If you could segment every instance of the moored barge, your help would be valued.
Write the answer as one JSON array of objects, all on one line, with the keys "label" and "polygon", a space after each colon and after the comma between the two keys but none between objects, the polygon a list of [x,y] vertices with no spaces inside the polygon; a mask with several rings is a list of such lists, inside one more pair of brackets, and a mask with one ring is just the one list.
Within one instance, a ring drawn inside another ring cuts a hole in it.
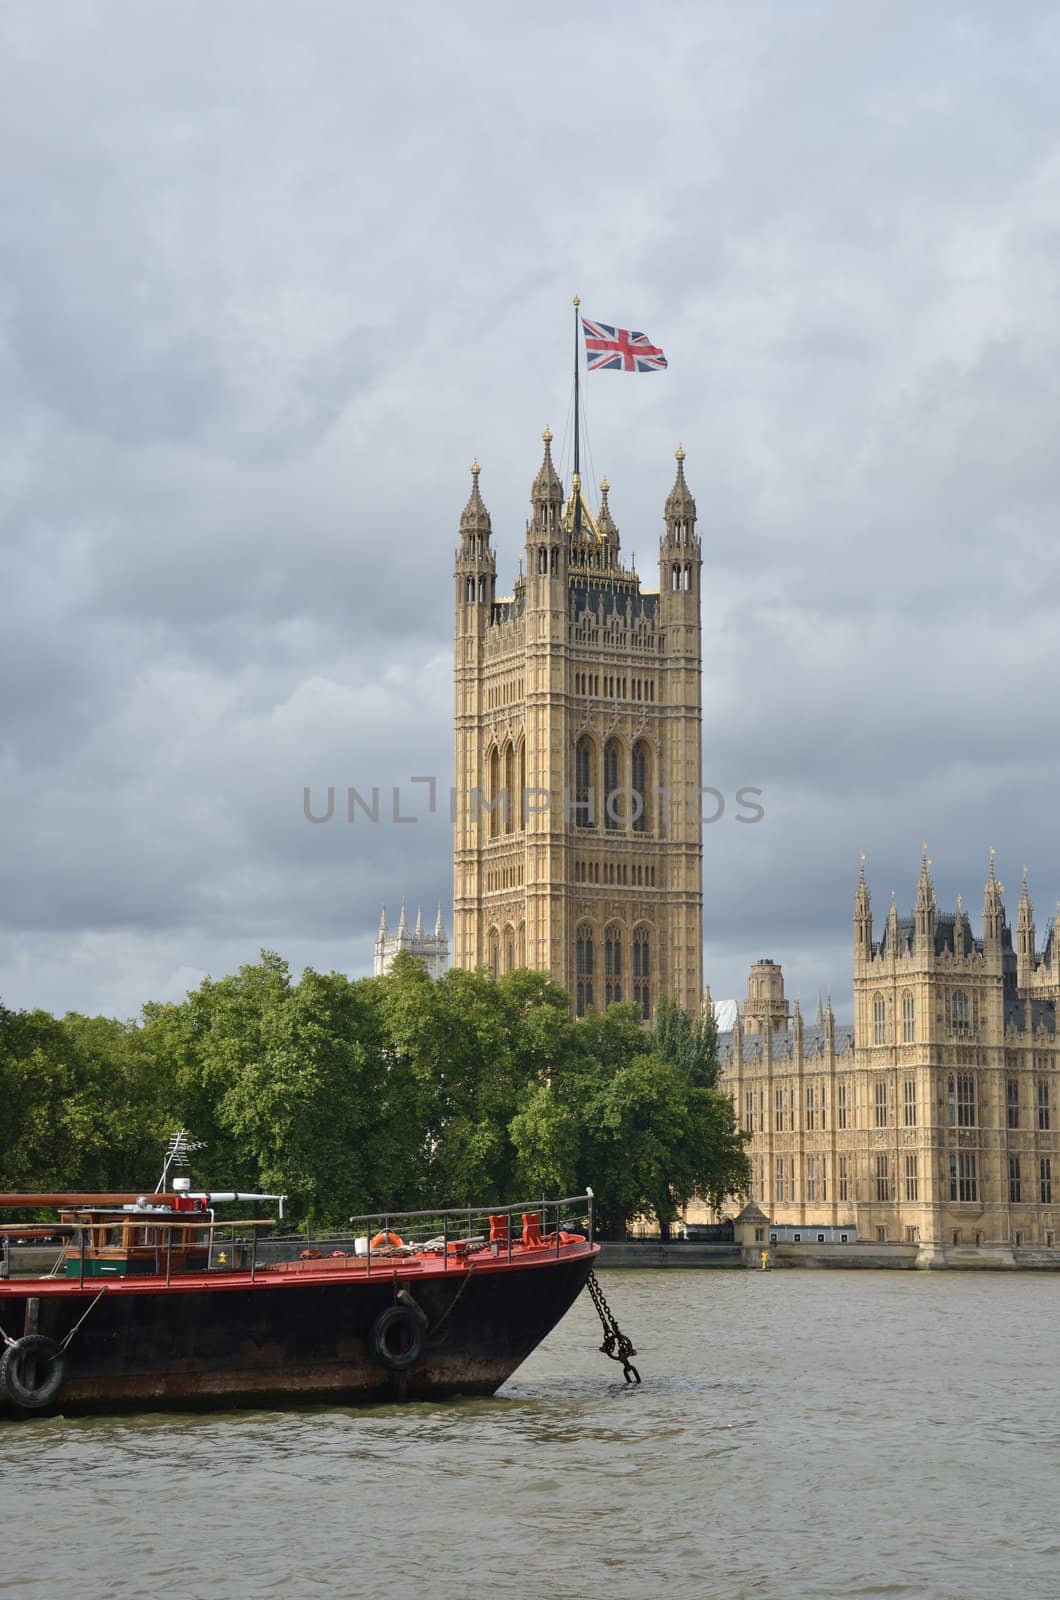
[{"label": "moored barge", "polygon": [[[172,1193],[151,1195],[0,1195],[0,1207],[58,1207],[64,1244],[49,1275],[0,1279],[0,1415],[106,1410],[364,1401],[494,1393],[561,1319],[588,1280],[599,1248],[592,1239],[592,1192],[558,1201],[530,1202],[478,1211],[402,1213],[351,1219],[363,1231],[346,1249],[293,1249],[292,1259],[264,1261],[255,1235],[262,1222],[217,1223],[213,1207],[222,1202],[281,1198],[192,1192],[178,1179]],[[20,1225],[5,1232],[23,1237],[32,1232]]]}]

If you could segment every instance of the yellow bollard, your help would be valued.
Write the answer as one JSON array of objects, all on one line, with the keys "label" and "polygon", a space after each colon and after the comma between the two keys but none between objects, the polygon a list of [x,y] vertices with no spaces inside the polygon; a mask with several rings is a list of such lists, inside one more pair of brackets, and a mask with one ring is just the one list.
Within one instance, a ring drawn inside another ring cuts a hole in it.
[{"label": "yellow bollard", "polygon": [[766,1271],[768,1266],[769,1254],[767,1250],[761,1250],[760,1255],[761,1269]]}]

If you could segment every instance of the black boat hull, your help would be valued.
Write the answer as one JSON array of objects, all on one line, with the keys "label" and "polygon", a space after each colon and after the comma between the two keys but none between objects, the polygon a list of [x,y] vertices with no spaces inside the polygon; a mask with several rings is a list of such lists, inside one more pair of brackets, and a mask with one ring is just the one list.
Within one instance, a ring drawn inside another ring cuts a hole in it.
[{"label": "black boat hull", "polygon": [[[108,1284],[101,1295],[96,1283],[57,1285],[28,1281],[5,1283],[0,1300],[0,1326],[11,1339],[33,1330],[61,1345],[83,1316],[64,1353],[65,1375],[61,1390],[48,1412],[75,1412],[359,1402],[450,1395],[491,1395],[502,1385],[565,1314],[584,1286],[598,1251],[592,1245],[511,1265],[496,1262],[427,1273],[259,1273],[253,1283],[246,1275]],[[417,1329],[418,1354],[405,1366],[400,1342],[381,1352],[378,1320],[391,1308],[402,1307],[392,1320]],[[0,1414],[25,1415],[2,1390]]]}]

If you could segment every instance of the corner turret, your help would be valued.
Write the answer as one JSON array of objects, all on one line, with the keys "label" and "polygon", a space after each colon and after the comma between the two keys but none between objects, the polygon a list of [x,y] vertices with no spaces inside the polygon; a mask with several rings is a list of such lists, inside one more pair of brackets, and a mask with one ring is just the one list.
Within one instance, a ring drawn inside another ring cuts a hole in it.
[{"label": "corner turret", "polygon": [[496,560],[490,544],[491,523],[488,511],[481,497],[479,487],[480,466],[476,458],[471,467],[472,491],[460,519],[460,545],[456,553],[455,574],[455,593],[458,634],[482,632],[489,622],[496,589]]}]

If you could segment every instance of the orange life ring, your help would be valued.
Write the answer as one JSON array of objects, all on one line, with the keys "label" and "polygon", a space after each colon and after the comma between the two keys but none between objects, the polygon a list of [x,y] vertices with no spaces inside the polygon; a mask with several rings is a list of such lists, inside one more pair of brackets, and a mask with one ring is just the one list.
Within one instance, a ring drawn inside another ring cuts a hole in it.
[{"label": "orange life ring", "polygon": [[371,1239],[369,1248],[373,1251],[379,1249],[385,1245],[399,1247],[403,1246],[403,1240],[393,1231],[379,1233]]}]

